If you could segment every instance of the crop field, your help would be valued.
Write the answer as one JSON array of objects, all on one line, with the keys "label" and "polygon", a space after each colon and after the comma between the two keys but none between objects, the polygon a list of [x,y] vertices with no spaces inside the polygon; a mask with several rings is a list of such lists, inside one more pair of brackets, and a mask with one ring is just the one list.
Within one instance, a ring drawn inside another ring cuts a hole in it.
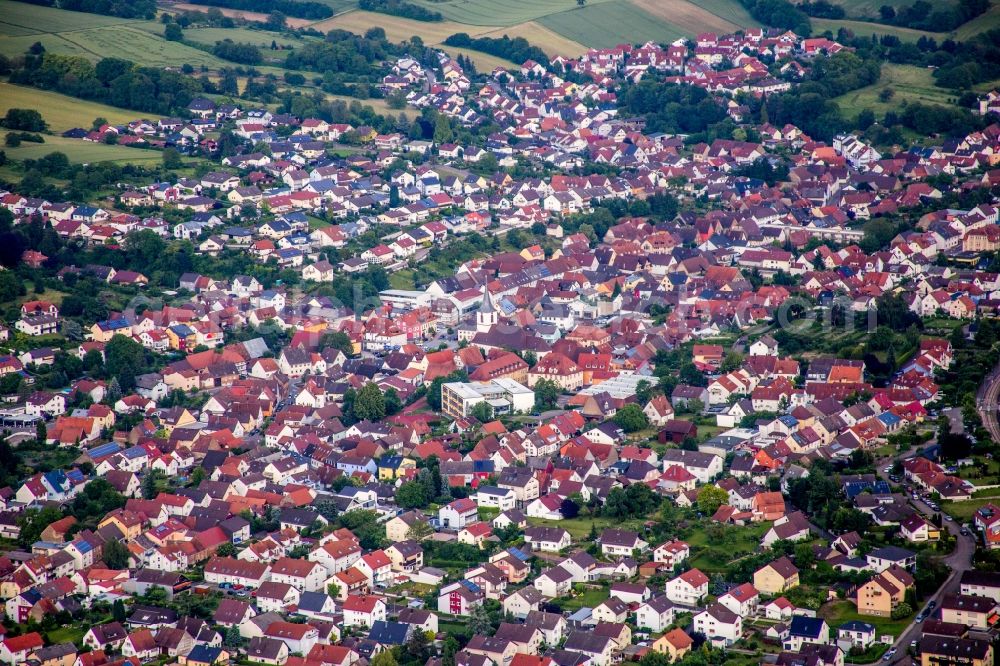
[{"label": "crop field", "polygon": [[538,22],[559,34],[592,47],[607,48],[620,43],[643,43],[647,41],[669,42],[688,35],[687,31],[664,21],[626,0],[614,0],[610,2],[592,4],[541,18]]},{"label": "crop field", "polygon": [[48,51],[59,54],[81,56],[96,60],[111,56],[126,58],[143,65],[178,66],[187,63],[196,66],[217,67],[225,63],[208,53],[180,43],[168,42],[162,38],[162,27],[146,21],[132,21],[79,12],[73,12],[5,0],[0,0],[0,53],[9,56],[21,55],[32,43],[41,42]]},{"label": "crop field", "polygon": [[993,29],[1000,28],[1000,4],[994,3],[989,10],[982,15],[960,26],[955,32],[956,37],[960,40],[965,40],[977,34]]},{"label": "crop field", "polygon": [[127,122],[148,115],[138,111],[131,111],[62,95],[58,93],[14,85],[0,81],[0,116],[4,116],[9,108],[37,109],[48,124],[51,131],[59,133],[72,128],[84,126],[87,130],[95,118],[102,117],[114,124]]},{"label": "crop field", "polygon": [[[439,12],[447,19],[464,24],[486,26],[510,26],[571,10],[579,9],[575,0],[450,0],[443,2],[427,0],[419,0],[419,4]],[[588,0],[587,7],[593,6],[617,0]]]},{"label": "crop field", "polygon": [[[3,147],[9,158],[13,160],[37,159],[56,151],[65,153],[70,161],[76,163],[117,162],[126,162],[140,164],[154,164],[161,161],[162,157],[160,151],[96,143],[75,139],[69,139],[57,136],[46,136],[43,144],[30,143],[26,142],[17,147]],[[6,132],[0,132],[4,137]]]},{"label": "crop field", "polygon": [[713,12],[706,8],[685,0],[632,0],[633,4],[661,20],[682,30],[688,34],[695,35],[701,32],[715,32],[721,34],[730,33],[749,26],[745,23],[738,23]]},{"label": "crop field", "polygon": [[[947,105],[952,103],[952,97],[947,90],[935,87],[931,70],[915,66],[907,65],[883,64],[879,81],[874,84],[848,93],[834,100],[848,116],[856,116],[863,108],[870,108],[879,118],[887,111],[898,109],[902,101],[917,102],[928,104]],[[893,89],[893,96],[887,101],[883,102],[879,97],[880,93],[887,88]]]}]

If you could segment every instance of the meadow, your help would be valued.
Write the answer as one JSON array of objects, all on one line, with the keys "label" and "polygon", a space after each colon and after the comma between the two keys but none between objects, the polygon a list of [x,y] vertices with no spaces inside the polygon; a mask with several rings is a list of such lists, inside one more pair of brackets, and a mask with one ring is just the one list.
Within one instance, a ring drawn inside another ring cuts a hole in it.
[{"label": "meadow", "polygon": [[[114,162],[155,165],[162,161],[161,151],[89,142],[77,139],[70,139],[57,136],[45,136],[45,143],[41,144],[24,142],[18,147],[4,147],[3,149],[11,160],[37,159],[56,151],[66,154],[70,162],[81,163]],[[5,136],[6,132],[0,130],[0,136]]]},{"label": "meadow", "polygon": [[92,121],[98,117],[103,117],[113,124],[125,123],[148,115],[141,112],[128,110],[66,96],[58,93],[14,85],[0,81],[0,116],[4,116],[9,108],[25,108],[38,110],[49,125],[50,132],[59,133],[72,128],[83,127],[88,130]]},{"label": "meadow", "polygon": [[[879,80],[873,84],[838,97],[834,100],[848,116],[855,117],[862,109],[869,108],[879,117],[892,110],[898,110],[901,102],[918,102],[926,104],[947,105],[952,104],[954,98],[949,91],[935,86],[931,69],[908,65],[883,64]],[[887,89],[892,89],[893,96],[885,102],[880,99],[880,94]]]}]

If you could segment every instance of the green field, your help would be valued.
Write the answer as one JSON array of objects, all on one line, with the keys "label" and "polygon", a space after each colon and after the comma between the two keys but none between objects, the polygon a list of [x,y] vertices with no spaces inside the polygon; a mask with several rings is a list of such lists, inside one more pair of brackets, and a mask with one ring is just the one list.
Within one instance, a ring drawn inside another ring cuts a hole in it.
[{"label": "green field", "polygon": [[[5,146],[3,149],[11,160],[37,159],[56,151],[65,153],[70,161],[75,163],[124,162],[139,164],[159,163],[162,158],[161,153],[156,150],[104,144],[47,135],[43,144],[23,142],[19,147],[14,148]],[[5,136],[6,132],[0,131],[0,136]]]},{"label": "green field", "polygon": [[588,4],[584,7],[546,16],[537,21],[544,26],[564,36],[584,44],[599,48],[607,48],[622,43],[643,43],[647,41],[668,42],[685,36],[685,31],[658,18],[625,0],[612,0],[604,3]]},{"label": "green field", "polygon": [[36,109],[41,113],[53,132],[60,132],[77,127],[88,129],[95,118],[102,117],[114,124],[126,123],[149,114],[133,111],[73,98],[53,92],[13,85],[5,82],[0,82],[0,116],[5,115],[9,108],[19,108]]},{"label": "green field", "polygon": [[227,63],[210,54],[188,45],[167,41],[162,38],[162,27],[154,22],[126,20],[79,12],[73,12],[6,0],[0,0],[0,53],[9,56],[21,55],[32,43],[41,42],[48,51],[59,54],[81,56],[96,60],[110,56],[126,58],[142,65],[159,66],[179,66],[186,63],[196,66],[218,67]]},{"label": "green field", "polygon": [[817,615],[825,619],[832,630],[847,622],[854,621],[866,622],[875,626],[877,635],[888,634],[898,637],[910,622],[910,618],[898,620],[892,620],[888,618],[860,615],[856,611],[856,606],[849,601],[838,601],[823,605]]},{"label": "green field", "polygon": [[[953,97],[949,91],[935,86],[932,71],[928,69],[909,65],[883,64],[881,72],[881,76],[878,82],[843,95],[834,100],[847,115],[855,116],[864,108],[872,109],[879,118],[887,111],[898,110],[901,102],[918,102],[926,104],[948,105],[953,103]],[[879,96],[884,89],[891,89],[894,93],[888,101],[883,102]]]},{"label": "green field", "polygon": [[[884,5],[891,6],[896,9],[913,4],[913,0],[832,0],[832,3],[843,7],[849,17],[879,18],[879,8]],[[958,3],[954,0],[935,0],[934,5],[935,9],[946,6],[953,6]]]},{"label": "green field", "polygon": [[[509,26],[577,8],[576,0],[450,0],[443,2],[428,0],[418,0],[418,4],[439,12],[448,20],[466,24],[482,26]],[[593,6],[616,0],[590,0],[587,6]]]}]

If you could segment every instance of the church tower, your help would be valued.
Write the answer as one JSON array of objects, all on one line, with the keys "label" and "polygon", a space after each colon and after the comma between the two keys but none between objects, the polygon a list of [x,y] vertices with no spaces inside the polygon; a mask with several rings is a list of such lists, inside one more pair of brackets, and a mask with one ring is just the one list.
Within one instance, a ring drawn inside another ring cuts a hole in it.
[{"label": "church tower", "polygon": [[499,320],[499,314],[488,289],[484,286],[483,290],[484,292],[483,299],[476,315],[476,323],[477,331],[484,333],[489,331],[491,327],[497,324]]}]

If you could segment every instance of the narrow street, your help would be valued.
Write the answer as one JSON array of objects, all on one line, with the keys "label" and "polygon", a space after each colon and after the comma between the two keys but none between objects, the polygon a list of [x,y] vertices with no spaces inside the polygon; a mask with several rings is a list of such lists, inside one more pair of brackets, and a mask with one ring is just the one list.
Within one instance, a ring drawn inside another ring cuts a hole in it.
[{"label": "narrow street", "polygon": [[[919,614],[933,599],[939,606],[942,597],[947,594],[955,593],[959,590],[961,575],[972,568],[972,560],[976,547],[974,534],[961,535],[962,524],[953,520],[943,521],[943,525],[956,539],[956,548],[942,560],[951,570],[950,575],[934,594],[923,600],[921,607],[913,609]],[[907,651],[911,642],[920,638],[920,624],[914,619],[891,646],[897,650],[891,664],[898,663],[908,658]],[[877,461],[877,475],[888,482],[888,474],[883,470],[895,460],[901,460],[910,455],[894,458],[887,458]],[[910,502],[928,519],[936,513],[922,499],[916,500]],[[954,430],[956,413],[959,427],[961,427],[961,418],[959,410],[947,410],[946,414],[952,422],[952,426]]]}]

